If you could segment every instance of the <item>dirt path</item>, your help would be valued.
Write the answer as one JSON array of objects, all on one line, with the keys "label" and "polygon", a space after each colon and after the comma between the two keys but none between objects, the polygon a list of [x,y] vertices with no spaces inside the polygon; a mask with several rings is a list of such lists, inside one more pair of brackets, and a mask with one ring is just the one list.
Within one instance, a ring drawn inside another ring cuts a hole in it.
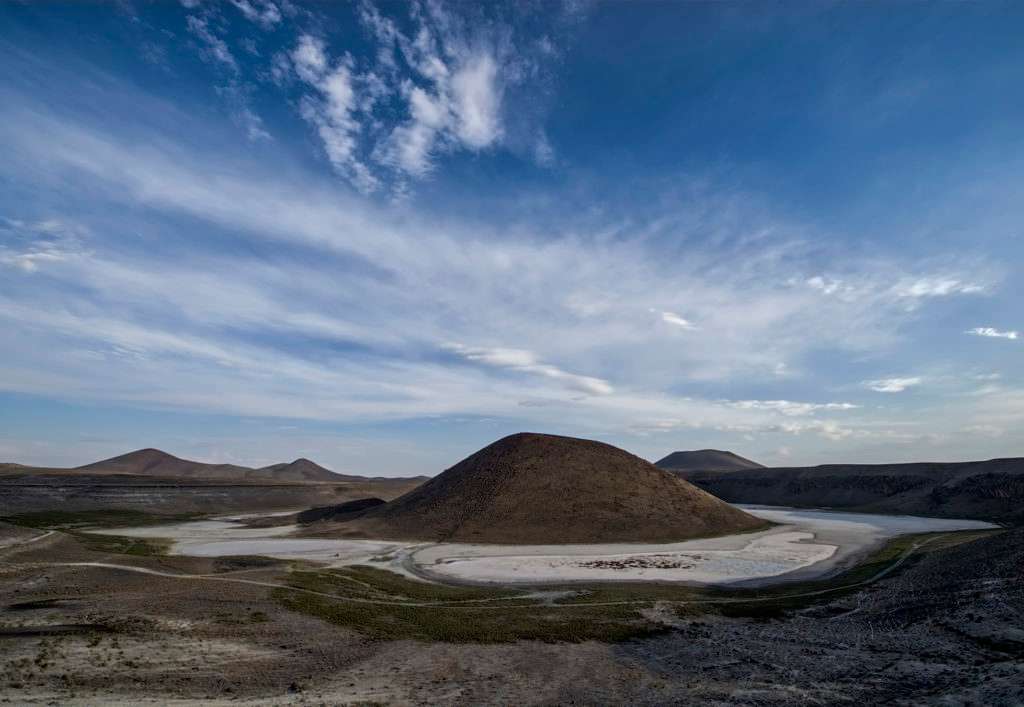
[{"label": "dirt path", "polygon": [[50,530],[28,539],[20,541],[16,539],[0,545],[0,551],[21,547],[44,539],[53,535],[58,531]]}]

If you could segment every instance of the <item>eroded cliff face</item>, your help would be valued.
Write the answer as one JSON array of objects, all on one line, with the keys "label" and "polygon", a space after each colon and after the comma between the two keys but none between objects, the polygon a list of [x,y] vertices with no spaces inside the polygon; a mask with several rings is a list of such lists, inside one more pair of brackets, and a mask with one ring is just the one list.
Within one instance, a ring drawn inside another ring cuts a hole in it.
[{"label": "eroded cliff face", "polygon": [[1005,523],[1024,523],[1024,458],[975,462],[941,464],[933,463],[877,465],[830,465],[815,467],[773,468],[725,472],[693,472],[681,474],[690,482],[729,502],[804,507],[830,507],[854,510],[954,517],[969,517]]}]

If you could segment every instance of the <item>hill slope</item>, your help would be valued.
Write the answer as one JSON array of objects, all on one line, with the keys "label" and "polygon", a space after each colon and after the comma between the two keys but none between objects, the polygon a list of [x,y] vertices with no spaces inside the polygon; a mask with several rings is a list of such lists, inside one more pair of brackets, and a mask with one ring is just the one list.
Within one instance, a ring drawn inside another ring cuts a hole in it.
[{"label": "hill slope", "polygon": [[269,478],[285,480],[328,481],[338,481],[361,478],[337,474],[305,458],[300,458],[292,462],[276,464],[254,470],[258,474],[266,474]]},{"label": "hill slope", "polygon": [[78,467],[77,471],[96,473],[136,475],[183,479],[215,479],[229,481],[275,481],[290,482],[303,481],[336,482],[363,478],[338,475],[306,459],[301,458],[289,463],[276,464],[258,469],[228,464],[211,464],[178,458],[160,450],[148,448]]},{"label": "hill slope", "polygon": [[740,532],[764,526],[764,522],[731,506],[639,458],[620,449],[599,442],[548,435],[521,433],[498,440],[400,498],[367,511],[363,516],[337,527],[337,532],[385,538],[521,544],[621,542],[667,542],[702,536]]},{"label": "hill slope", "polygon": [[245,467],[226,464],[209,464],[179,458],[157,449],[146,448],[78,467],[80,471],[182,478],[206,478],[236,476],[241,477],[252,470]]},{"label": "hill slope", "polygon": [[830,507],[864,511],[972,518],[1015,523],[1024,523],[1024,457],[974,462],[861,465],[827,465],[812,467],[768,468],[721,472],[703,471],[681,472],[682,476],[696,485],[729,502],[808,507]]},{"label": "hill slope", "polygon": [[729,471],[742,469],[763,468],[763,465],[727,451],[708,449],[689,451],[677,451],[670,454],[655,463],[657,467],[674,472],[703,470],[704,471]]}]

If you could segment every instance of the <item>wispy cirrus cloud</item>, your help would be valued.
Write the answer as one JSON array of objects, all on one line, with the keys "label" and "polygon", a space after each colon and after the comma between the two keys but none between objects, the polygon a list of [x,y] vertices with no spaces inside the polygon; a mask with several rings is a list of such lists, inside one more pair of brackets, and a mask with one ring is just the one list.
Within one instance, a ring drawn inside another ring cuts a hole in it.
[{"label": "wispy cirrus cloud", "polygon": [[1019,338],[1019,332],[1015,330],[1001,330],[991,327],[977,327],[964,332],[971,335],[989,338],[999,338],[1011,340],[1015,340]]},{"label": "wispy cirrus cloud", "polygon": [[[970,280],[947,274],[920,274],[910,275],[898,272],[884,275],[834,277],[823,275],[816,275],[805,280],[808,287],[827,296],[850,301],[883,298],[901,302],[912,308],[927,300],[962,295],[982,295],[990,289],[990,283]],[[891,277],[897,278],[894,285]]]},{"label": "wispy cirrus cloud", "polygon": [[[47,264],[45,280],[24,273],[0,286],[0,319],[18,342],[6,349],[0,378],[6,390],[174,409],[358,423],[445,417],[488,416],[535,427],[601,436],[612,434],[799,436],[829,444],[888,437],[855,402],[801,402],[801,398],[724,398],[718,387],[738,380],[777,386],[780,360],[791,363],[788,380],[800,378],[806,360],[825,350],[831,360],[891,346],[918,315],[890,283],[930,277],[919,265],[892,258],[881,275],[875,263],[838,254],[848,281],[890,284],[860,288],[858,297],[832,297],[806,284],[824,256],[788,236],[794,229],[772,216],[776,237],[762,238],[764,213],[744,211],[742,195],[702,194],[691,202],[675,199],[665,221],[684,224],[668,235],[715,234],[716,249],[669,258],[646,231],[575,228],[572,220],[511,228],[398,214],[303,172],[287,174],[243,154],[165,142],[141,128],[116,134],[9,102],[0,122],[0,140],[11,148],[0,172],[46,193],[74,180],[88,233],[85,253]],[[289,57],[289,72],[329,110],[327,92],[317,87],[340,66],[313,43],[307,55]],[[241,238],[246,250],[224,258],[224,246]],[[96,224],[96,205],[120,217]],[[981,278],[967,267],[956,279],[970,283]],[[720,222],[707,214],[728,213]]]},{"label": "wispy cirrus cloud", "polygon": [[[422,179],[431,173],[439,157],[458,151],[480,152],[501,147],[506,137],[506,93],[510,87],[542,85],[544,61],[552,50],[517,36],[514,27],[499,20],[472,23],[449,6],[431,2],[415,2],[408,6],[410,30],[403,30],[397,21],[370,2],[360,3],[356,16],[374,45],[371,53],[334,52],[317,29],[298,30],[292,50],[274,54],[269,70],[277,84],[286,85],[293,76],[314,92],[299,96],[300,114],[316,128],[322,147],[337,172],[365,194],[388,184],[395,195],[404,195],[409,179]],[[540,126],[535,126],[538,162],[551,163],[553,153]]]},{"label": "wispy cirrus cloud", "polygon": [[317,91],[317,96],[305,95],[301,102],[301,113],[308,122],[316,127],[328,159],[337,171],[347,177],[361,192],[368,193],[378,189],[379,181],[359,156],[360,123],[357,117],[358,106],[352,60],[348,57],[343,57],[332,64],[326,54],[324,42],[319,38],[303,34],[291,54],[294,69],[300,79]]},{"label": "wispy cirrus cloud", "polygon": [[672,312],[662,311],[661,316],[662,321],[666,323],[685,330],[696,330],[698,327],[690,321]]},{"label": "wispy cirrus cloud", "polygon": [[819,412],[855,410],[861,406],[850,403],[816,403],[782,400],[741,400],[737,401],[727,401],[726,404],[737,409],[770,410],[777,411],[786,416],[804,416]]},{"label": "wispy cirrus cloud", "polygon": [[894,286],[894,291],[897,296],[912,299],[919,299],[937,297],[944,297],[957,294],[979,294],[985,292],[986,286],[982,284],[964,281],[954,277],[926,277],[903,280]]},{"label": "wispy cirrus cloud", "polygon": [[481,363],[490,366],[546,377],[563,383],[569,388],[592,395],[607,395],[615,390],[608,381],[599,378],[571,373],[553,365],[541,362],[538,356],[533,352],[521,349],[501,348],[469,347],[459,344],[450,344],[444,347],[468,361]]},{"label": "wispy cirrus cloud", "polygon": [[906,391],[907,389],[921,385],[925,380],[921,377],[896,377],[865,381],[864,385],[875,392],[892,393],[897,393]]},{"label": "wispy cirrus cloud", "polygon": [[239,10],[246,19],[259,25],[264,29],[270,29],[282,21],[282,13],[276,4],[271,0],[230,0],[232,5]]},{"label": "wispy cirrus cloud", "polygon": [[[665,261],[642,240],[623,238],[611,243],[555,233],[501,237],[470,226],[438,228],[406,219],[400,224],[376,208],[329,189],[279,180],[247,164],[234,174],[203,156],[163,155],[145,141],[134,143],[36,117],[7,120],[4,130],[18,148],[11,156],[34,160],[44,155],[55,171],[87,175],[97,198],[134,203],[169,214],[182,214],[205,221],[211,228],[245,232],[252,238],[290,248],[324,250],[338,257],[356,256],[390,274],[381,280],[374,269],[349,273],[341,294],[351,298],[331,305],[350,325],[365,319],[365,329],[404,330],[419,346],[436,347],[447,341],[513,341],[547,359],[579,361],[595,378],[610,379],[610,370],[639,386],[663,386],[674,380],[721,380],[740,374],[776,379],[780,361],[797,361],[809,351],[828,347],[859,351],[894,340],[898,327],[911,315],[885,291],[854,300],[822,300],[801,286],[778,286],[792,279],[787,271],[800,267],[797,250],[783,243],[762,243],[757,266],[718,266],[696,253],[684,262]],[[691,310],[699,316],[702,336],[690,339],[685,347],[673,347],[664,332],[636,313]],[[556,327],[566,335],[552,339],[550,327]],[[736,239],[750,254],[740,229]],[[529,273],[528,281],[511,274]]]},{"label": "wispy cirrus cloud", "polygon": [[504,134],[503,102],[506,86],[524,80],[523,66],[533,59],[512,43],[510,28],[489,29],[483,25],[472,25],[440,4],[426,3],[412,7],[414,32],[405,34],[395,22],[370,3],[360,5],[360,20],[376,39],[379,47],[375,63],[369,71],[378,85],[402,100],[406,117],[397,125],[387,128],[374,149],[374,159],[410,177],[422,177],[429,173],[437,156],[456,149],[479,151],[498,145]]},{"label": "wispy cirrus cloud", "polygon": [[210,25],[211,20],[209,16],[195,15],[189,15],[186,20],[189,31],[201,42],[201,49],[202,55],[212,61],[216,61],[233,72],[237,72],[239,68],[238,62],[224,40],[216,34]]},{"label": "wispy cirrus cloud", "polygon": [[83,239],[89,231],[79,225],[51,218],[39,221],[27,222],[15,219],[0,219],[0,265],[17,268],[27,273],[33,273],[46,265],[60,262],[81,255],[83,251]]}]

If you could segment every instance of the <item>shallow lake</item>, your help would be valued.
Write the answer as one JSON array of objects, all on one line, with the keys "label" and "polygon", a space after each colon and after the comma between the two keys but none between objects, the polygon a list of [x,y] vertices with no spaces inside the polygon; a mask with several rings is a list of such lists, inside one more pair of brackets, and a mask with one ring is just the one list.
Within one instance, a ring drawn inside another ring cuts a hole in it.
[{"label": "shallow lake", "polygon": [[229,519],[111,530],[106,534],[171,539],[171,554],[202,556],[257,555],[322,562],[334,566],[369,564],[407,574],[445,581],[519,583],[625,580],[675,581],[699,584],[749,584],[820,576],[857,559],[888,539],[902,534],[994,528],[982,521],[868,514],[761,506],[740,506],[752,514],[779,524],[761,532],[664,544],[522,545],[493,545],[414,543],[366,540],[289,538],[295,527],[249,528]]}]

